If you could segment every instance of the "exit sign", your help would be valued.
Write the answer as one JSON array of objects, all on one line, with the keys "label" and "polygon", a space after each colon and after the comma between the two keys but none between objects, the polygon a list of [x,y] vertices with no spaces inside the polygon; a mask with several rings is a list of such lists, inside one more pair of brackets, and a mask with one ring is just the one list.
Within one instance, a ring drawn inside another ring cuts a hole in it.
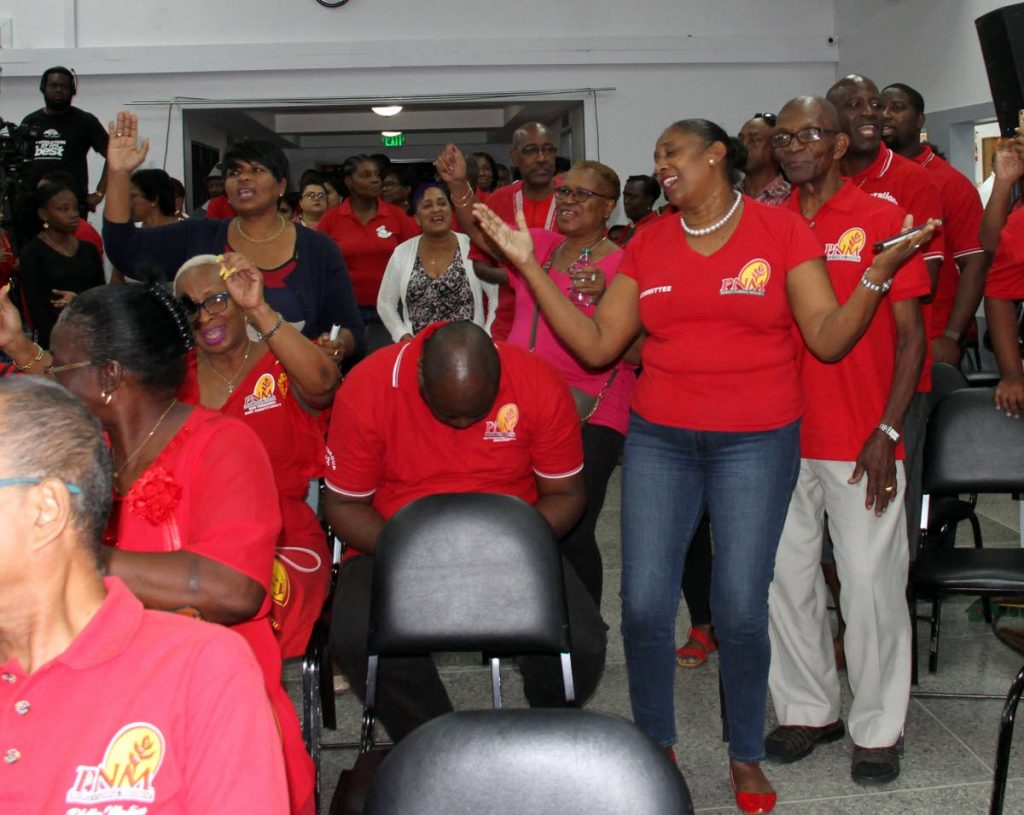
[{"label": "exit sign", "polygon": [[383,146],[392,148],[405,146],[405,138],[404,134],[397,134],[399,135],[387,136],[382,136],[381,139]]}]

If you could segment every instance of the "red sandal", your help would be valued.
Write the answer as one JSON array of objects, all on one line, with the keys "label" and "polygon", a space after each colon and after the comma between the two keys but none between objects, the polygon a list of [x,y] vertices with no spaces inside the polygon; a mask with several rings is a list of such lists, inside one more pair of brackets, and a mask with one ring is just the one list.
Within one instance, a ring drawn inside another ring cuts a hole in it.
[{"label": "red sandal", "polygon": [[679,667],[688,668],[696,668],[702,666],[707,660],[710,654],[718,650],[717,641],[710,635],[695,627],[688,630],[688,640],[693,640],[699,644],[695,646],[683,647],[676,650],[676,662]]}]

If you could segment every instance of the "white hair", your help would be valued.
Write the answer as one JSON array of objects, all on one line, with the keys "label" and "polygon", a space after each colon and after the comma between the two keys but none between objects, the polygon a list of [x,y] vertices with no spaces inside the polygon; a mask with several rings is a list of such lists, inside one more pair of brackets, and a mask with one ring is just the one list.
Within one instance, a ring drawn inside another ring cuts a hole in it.
[{"label": "white hair", "polygon": [[219,266],[221,262],[218,255],[210,254],[201,254],[191,258],[181,265],[177,271],[173,280],[173,291],[177,294],[179,280],[185,273],[192,269],[204,266]]}]

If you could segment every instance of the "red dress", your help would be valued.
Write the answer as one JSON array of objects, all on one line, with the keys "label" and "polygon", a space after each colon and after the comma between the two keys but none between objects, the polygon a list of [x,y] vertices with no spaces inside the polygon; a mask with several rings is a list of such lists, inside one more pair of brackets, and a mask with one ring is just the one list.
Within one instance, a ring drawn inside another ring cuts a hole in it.
[{"label": "red dress", "polygon": [[281,655],[269,622],[271,577],[275,544],[282,524],[269,462],[254,433],[239,420],[196,406],[181,428],[122,498],[116,495],[105,542],[125,551],[144,552],[191,551],[223,564],[259,582],[268,593],[255,617],[231,627],[249,642],[263,673],[267,692],[281,732],[292,813],[313,813],[313,766],[303,744],[295,710],[281,683]]},{"label": "red dress", "polygon": [[[329,589],[331,561],[324,534],[316,516],[305,500],[310,480],[322,477],[324,469],[325,426],[321,418],[309,414],[291,392],[289,377],[275,356],[268,350],[231,394],[219,412],[241,419],[260,437],[270,459],[278,492],[283,528],[277,541],[271,586],[271,621],[284,658],[303,655],[313,624],[319,616]],[[177,395],[183,401],[199,405],[200,397],[196,371],[196,354],[189,355],[185,382]]]}]

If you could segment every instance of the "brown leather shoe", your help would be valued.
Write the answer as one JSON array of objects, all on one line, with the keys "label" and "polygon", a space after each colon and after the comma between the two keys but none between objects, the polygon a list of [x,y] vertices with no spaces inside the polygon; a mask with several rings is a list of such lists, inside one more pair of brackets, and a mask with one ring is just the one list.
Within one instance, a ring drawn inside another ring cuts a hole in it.
[{"label": "brown leather shoe", "polygon": [[765,738],[765,749],[768,757],[779,763],[792,763],[809,755],[818,743],[832,743],[842,738],[846,734],[843,720],[839,719],[832,723],[821,727],[805,726],[778,726]]},{"label": "brown leather shoe", "polygon": [[853,752],[851,764],[851,777],[856,783],[864,785],[887,783],[897,778],[900,772],[900,759],[897,745],[879,748],[866,748],[855,745]]}]

